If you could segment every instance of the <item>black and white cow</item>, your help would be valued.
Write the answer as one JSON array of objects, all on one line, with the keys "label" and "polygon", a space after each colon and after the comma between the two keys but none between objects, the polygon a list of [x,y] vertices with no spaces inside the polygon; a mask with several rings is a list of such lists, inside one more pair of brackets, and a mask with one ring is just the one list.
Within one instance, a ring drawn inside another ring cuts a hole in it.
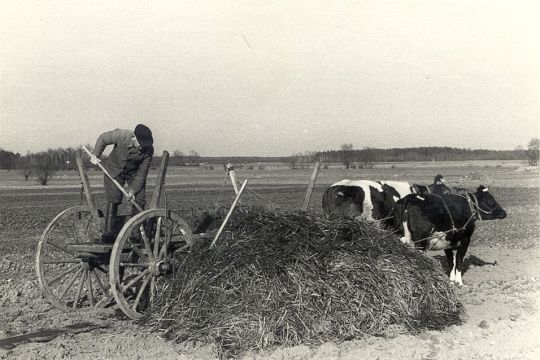
[{"label": "black and white cow", "polygon": [[323,210],[325,214],[334,215],[339,215],[351,218],[363,218],[369,220],[382,220],[384,224],[389,225],[393,224],[392,218],[396,202],[405,196],[412,193],[442,193],[445,191],[451,191],[441,182],[442,176],[438,174],[433,184],[427,185],[423,185],[411,184],[407,182],[395,181],[348,180],[343,180],[332,185],[324,192],[322,202]]},{"label": "black and white cow", "polygon": [[323,194],[322,204],[324,213],[330,215],[339,215],[351,218],[363,218],[369,220],[385,220],[392,216],[394,206],[396,202],[404,196],[411,193],[411,189],[409,183],[405,182],[389,181],[390,182],[365,180],[343,180],[330,186]]},{"label": "black and white cow", "polygon": [[409,194],[398,202],[394,216],[395,226],[401,221],[401,226],[396,227],[403,236],[400,241],[410,246],[423,250],[444,250],[450,269],[450,280],[462,286],[462,270],[463,260],[469,245],[471,237],[475,229],[475,220],[482,220],[505,219],[506,213],[484,186],[480,186],[475,193],[469,193],[465,195],[449,194],[438,195],[434,194]]}]

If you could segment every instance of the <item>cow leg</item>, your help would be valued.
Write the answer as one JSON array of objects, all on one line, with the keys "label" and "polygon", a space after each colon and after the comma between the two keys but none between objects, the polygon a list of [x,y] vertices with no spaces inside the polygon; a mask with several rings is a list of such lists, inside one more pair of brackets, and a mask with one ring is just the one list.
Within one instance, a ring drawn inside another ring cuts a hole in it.
[{"label": "cow leg", "polygon": [[404,236],[400,238],[400,241],[404,244],[410,246],[414,246],[414,242],[413,244],[412,239],[411,233],[408,227],[407,214],[407,210],[405,210],[403,218],[402,227],[403,225],[403,232]]},{"label": "cow leg", "polygon": [[462,240],[456,252],[455,257],[455,278],[454,282],[459,285],[463,286],[462,278],[463,262],[465,255],[467,251],[470,240],[468,237],[463,239]]},{"label": "cow leg", "polygon": [[449,275],[451,283],[455,281],[456,272],[455,274],[456,269],[455,254],[456,250],[450,249],[445,249],[444,251],[446,256],[448,265],[450,269]]},{"label": "cow leg", "polygon": [[450,267],[450,271],[449,275],[450,281],[460,286],[463,286],[462,277],[462,269],[463,259],[466,251],[461,246],[457,250],[449,249],[445,249],[445,253],[447,257],[448,263]]}]

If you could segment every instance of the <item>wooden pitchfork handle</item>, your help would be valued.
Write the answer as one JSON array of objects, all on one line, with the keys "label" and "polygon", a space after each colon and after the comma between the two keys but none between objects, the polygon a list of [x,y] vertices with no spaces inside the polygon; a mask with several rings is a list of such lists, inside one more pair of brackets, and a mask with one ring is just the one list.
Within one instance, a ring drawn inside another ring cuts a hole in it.
[{"label": "wooden pitchfork handle", "polygon": [[[104,166],[100,163],[97,163],[98,166],[104,173],[117,187],[124,195],[127,198],[129,198],[129,195],[123,187],[112,177]],[[138,205],[133,198],[129,200],[131,203],[139,212],[143,212],[143,208]],[[91,157],[94,155],[84,146],[82,146],[83,150]]]}]

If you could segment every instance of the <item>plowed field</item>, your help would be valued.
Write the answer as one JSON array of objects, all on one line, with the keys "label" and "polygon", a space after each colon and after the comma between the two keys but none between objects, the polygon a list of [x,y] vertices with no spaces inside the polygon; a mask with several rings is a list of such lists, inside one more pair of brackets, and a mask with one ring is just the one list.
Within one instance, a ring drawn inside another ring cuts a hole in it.
[{"label": "plowed field", "polygon": [[[338,343],[325,343],[315,347],[278,348],[245,355],[250,359],[462,359],[540,359],[540,324],[539,179],[538,172],[519,171],[518,164],[480,165],[476,163],[443,164],[421,164],[349,170],[335,168],[321,169],[310,207],[311,211],[319,211],[322,192],[329,184],[342,179],[381,179],[429,183],[437,173],[444,174],[448,184],[472,189],[481,184],[486,185],[509,215],[505,220],[479,222],[466,258],[465,286],[456,289],[467,311],[465,324],[440,331],[430,331],[415,335],[405,333],[399,329],[389,329],[384,336],[359,339]],[[88,332],[63,334],[48,342],[33,342],[10,349],[0,348],[0,359],[139,359],[214,359],[215,355],[211,347],[204,344],[176,344],[162,340],[159,333],[153,333],[111,310],[96,310],[65,314],[51,306],[40,293],[34,268],[36,246],[42,231],[54,216],[62,210],[81,203],[80,182],[73,171],[54,178],[46,188],[23,180],[17,174],[1,171],[0,176],[0,339],[86,322],[103,326]],[[167,180],[167,206],[189,219],[196,210],[212,208],[216,204],[229,204],[234,195],[230,183],[225,181],[224,172],[217,170],[170,168]],[[265,170],[238,170],[239,179],[249,179],[248,192],[242,201],[267,203],[291,209],[301,208],[311,170],[293,170],[267,166]],[[100,174],[92,171],[90,177],[100,207],[104,204]],[[443,251],[426,254],[444,261]]]}]

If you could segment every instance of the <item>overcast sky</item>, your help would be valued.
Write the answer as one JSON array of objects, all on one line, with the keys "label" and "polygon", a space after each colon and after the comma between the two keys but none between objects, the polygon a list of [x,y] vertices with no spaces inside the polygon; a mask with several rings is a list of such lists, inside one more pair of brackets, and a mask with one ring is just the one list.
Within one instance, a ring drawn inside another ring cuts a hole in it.
[{"label": "overcast sky", "polygon": [[52,1],[0,0],[0,148],[23,153],[96,142],[99,133],[116,128],[131,128],[142,122],[153,130],[157,151],[192,150],[208,156],[256,155],[270,156],[339,148],[342,143],[351,143],[356,147],[382,147],[447,146],[469,148],[512,149],[540,135],[540,1],[338,1],[202,1]]}]

